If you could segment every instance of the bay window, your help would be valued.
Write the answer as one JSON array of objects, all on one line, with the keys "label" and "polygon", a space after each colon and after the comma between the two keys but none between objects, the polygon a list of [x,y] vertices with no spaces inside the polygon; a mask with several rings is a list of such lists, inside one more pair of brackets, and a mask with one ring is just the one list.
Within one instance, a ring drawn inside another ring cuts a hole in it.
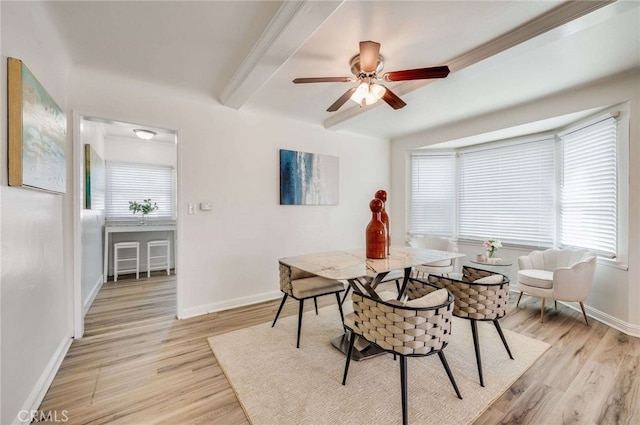
[{"label": "bay window", "polygon": [[604,257],[615,258],[618,254],[618,200],[620,187],[617,121],[610,113],[559,133],[466,147],[447,153],[415,152],[411,157],[411,187],[408,229],[410,234],[430,234],[477,242],[493,237],[513,246],[544,248],[570,246],[590,249]]}]

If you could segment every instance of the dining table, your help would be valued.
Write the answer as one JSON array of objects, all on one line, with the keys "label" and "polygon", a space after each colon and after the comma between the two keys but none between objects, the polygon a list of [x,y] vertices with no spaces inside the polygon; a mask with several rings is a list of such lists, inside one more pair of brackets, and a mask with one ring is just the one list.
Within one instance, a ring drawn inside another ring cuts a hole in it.
[{"label": "dining table", "polygon": [[[397,276],[403,280],[397,299],[401,299],[403,295],[414,266],[432,263],[444,260],[465,257],[463,253],[401,246],[390,246],[388,257],[380,259],[366,258],[365,248],[340,251],[321,252],[282,258],[278,261],[289,266],[294,267],[321,277],[348,282],[353,291],[380,300],[381,296],[377,291],[378,287],[391,272],[402,272],[402,276]],[[379,355],[382,351],[362,340],[355,343],[352,359],[359,360]],[[348,350],[348,336],[344,334],[331,341],[333,345],[345,354]]]}]

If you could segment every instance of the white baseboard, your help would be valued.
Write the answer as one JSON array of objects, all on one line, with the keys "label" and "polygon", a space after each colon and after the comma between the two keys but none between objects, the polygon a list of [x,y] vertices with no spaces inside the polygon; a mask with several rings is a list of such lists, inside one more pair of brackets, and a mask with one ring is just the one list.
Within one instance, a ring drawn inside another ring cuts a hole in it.
[{"label": "white baseboard", "polygon": [[205,314],[234,308],[258,303],[271,300],[282,297],[282,292],[278,291],[274,291],[265,293],[228,300],[221,302],[207,304],[183,309],[178,312],[178,319],[185,319]]},{"label": "white baseboard", "polygon": [[96,297],[102,287],[103,283],[103,275],[100,275],[99,279],[95,284],[93,288],[93,289],[84,303],[83,308],[83,317],[87,315],[86,314]]},{"label": "white baseboard", "polygon": [[[68,332],[60,343],[56,351],[50,360],[24,404],[21,412],[28,411],[34,411],[38,409],[59,369],[61,364],[65,357],[73,341],[71,332]],[[13,423],[17,425],[25,425],[31,422],[28,415],[18,413]]]},{"label": "white baseboard", "polygon": [[[640,326],[629,323],[589,306],[585,304],[585,309],[587,316],[619,331],[634,337],[640,337]],[[578,303],[565,302],[561,301],[560,303],[582,314]]]},{"label": "white baseboard", "polygon": [[[640,337],[640,325],[631,324],[585,304],[585,309],[587,316],[621,332],[634,337]],[[578,312],[582,315],[582,311],[579,307],[579,303],[573,302],[557,301],[560,303]],[[510,288],[510,292],[515,292],[519,294],[520,290],[516,288]]]}]

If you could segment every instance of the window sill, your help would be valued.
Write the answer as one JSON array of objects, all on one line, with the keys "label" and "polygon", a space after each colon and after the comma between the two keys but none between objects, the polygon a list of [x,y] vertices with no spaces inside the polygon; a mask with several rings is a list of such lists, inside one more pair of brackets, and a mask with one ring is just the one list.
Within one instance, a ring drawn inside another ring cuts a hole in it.
[{"label": "window sill", "polygon": [[[628,271],[628,265],[626,261],[620,261],[619,259],[611,258],[607,258],[599,256],[597,258],[597,264],[626,271]],[[521,252],[526,255],[532,251],[537,250],[543,251],[550,248],[540,247],[504,244],[502,249]],[[460,245],[475,247],[480,247],[481,249],[482,244],[481,242],[477,242],[466,240],[459,240],[456,242]]]},{"label": "window sill", "polygon": [[628,271],[628,265],[623,262],[613,259],[598,257],[597,260],[597,264],[626,271]]}]

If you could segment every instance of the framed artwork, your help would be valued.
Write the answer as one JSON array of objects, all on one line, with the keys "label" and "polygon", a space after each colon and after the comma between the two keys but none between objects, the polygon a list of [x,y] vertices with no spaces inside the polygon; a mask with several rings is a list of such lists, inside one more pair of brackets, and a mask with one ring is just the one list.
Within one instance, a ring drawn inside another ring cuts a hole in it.
[{"label": "framed artwork", "polygon": [[106,174],[105,162],[92,147],[90,144],[85,144],[85,209],[104,210],[105,206]]},{"label": "framed artwork", "polygon": [[8,57],[8,151],[9,185],[35,188],[57,193],[66,193],[66,168],[65,147],[67,122],[65,114],[34,76],[20,60]]},{"label": "framed artwork", "polygon": [[280,150],[280,205],[338,205],[339,199],[339,157],[287,150]]}]

